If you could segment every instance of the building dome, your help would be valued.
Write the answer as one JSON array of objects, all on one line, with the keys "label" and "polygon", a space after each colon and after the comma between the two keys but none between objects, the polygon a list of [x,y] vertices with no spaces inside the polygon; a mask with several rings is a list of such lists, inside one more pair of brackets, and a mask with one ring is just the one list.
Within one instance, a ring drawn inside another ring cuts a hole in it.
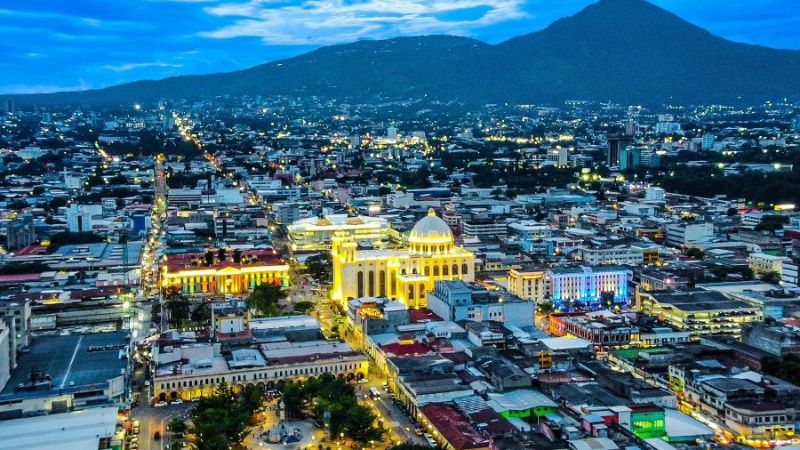
[{"label": "building dome", "polygon": [[430,208],[427,216],[417,222],[412,229],[409,236],[409,242],[413,244],[435,244],[452,243],[453,237],[450,227],[440,218],[436,214],[435,210]]}]

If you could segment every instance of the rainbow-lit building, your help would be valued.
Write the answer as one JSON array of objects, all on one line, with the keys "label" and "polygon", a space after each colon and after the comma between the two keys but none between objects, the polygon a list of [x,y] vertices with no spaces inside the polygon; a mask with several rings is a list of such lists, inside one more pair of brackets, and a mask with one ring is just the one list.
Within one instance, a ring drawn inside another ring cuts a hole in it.
[{"label": "rainbow-lit building", "polygon": [[475,257],[473,253],[455,244],[453,235],[448,225],[431,209],[426,216],[417,222],[410,232],[408,247],[403,249],[357,250],[357,241],[349,234],[338,232],[332,238],[333,277],[332,298],[346,307],[349,299],[367,297],[384,297],[401,301],[406,307],[416,309],[427,305],[426,295],[433,289],[434,282],[440,280],[455,280],[474,281],[475,271]]},{"label": "rainbow-lit building", "polygon": [[216,248],[205,252],[195,252],[171,254],[165,255],[161,273],[161,284],[163,288],[176,287],[186,294],[238,294],[252,290],[255,286],[265,283],[287,286],[289,282],[289,266],[271,249],[249,249],[236,252],[227,250],[221,254]]},{"label": "rainbow-lit building", "polygon": [[546,273],[547,284],[550,298],[556,307],[562,308],[577,304],[581,304],[586,307],[600,306],[604,307],[621,304],[627,304],[629,299],[629,286],[632,276],[631,271],[621,266],[580,266],[576,267],[564,267],[548,269]]}]

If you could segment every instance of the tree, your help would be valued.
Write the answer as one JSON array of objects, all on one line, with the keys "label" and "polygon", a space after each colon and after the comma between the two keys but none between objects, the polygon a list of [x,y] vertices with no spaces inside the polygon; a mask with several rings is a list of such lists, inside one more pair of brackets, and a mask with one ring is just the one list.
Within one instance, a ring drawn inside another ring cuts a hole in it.
[{"label": "tree", "polygon": [[205,450],[227,450],[234,446],[239,445],[247,434],[247,425],[250,417],[261,404],[262,393],[256,386],[248,385],[243,389],[241,394],[236,394],[230,387],[223,383],[219,385],[212,396],[201,399],[197,405],[192,411],[193,434],[197,437],[197,448]]},{"label": "tree", "polygon": [[694,259],[701,260],[704,258],[704,252],[698,248],[694,247],[690,247],[692,248],[687,249],[685,253],[686,255],[687,256]]},{"label": "tree", "polygon": [[187,430],[187,426],[185,422],[181,418],[175,417],[169,422],[168,427],[169,431],[179,434],[184,434]]},{"label": "tree", "polygon": [[169,324],[173,327],[178,327],[190,318],[190,301],[175,288],[169,288],[165,295],[166,299],[165,306],[169,314]]},{"label": "tree", "polygon": [[781,275],[777,272],[773,271],[768,271],[770,272],[764,273],[761,277],[761,281],[768,283],[777,285],[780,283],[781,279]]},{"label": "tree", "polygon": [[326,282],[331,280],[332,266],[332,261],[329,253],[321,253],[307,258],[305,263],[308,273],[316,280],[322,282]]},{"label": "tree", "polygon": [[211,309],[209,304],[205,303],[197,306],[191,313],[190,317],[192,322],[202,324],[208,323],[211,318]]},{"label": "tree", "polygon": [[287,294],[280,286],[272,284],[265,283],[257,286],[250,295],[247,300],[249,308],[256,311],[258,315],[269,317],[279,316],[281,313],[279,305],[280,300],[286,298]]},{"label": "tree", "polygon": [[293,310],[300,313],[307,314],[315,307],[315,303],[310,301],[299,301],[293,304]]},{"label": "tree", "polygon": [[409,442],[403,442],[405,443],[393,445],[387,448],[387,450],[431,450],[431,447],[427,445],[420,445]]}]

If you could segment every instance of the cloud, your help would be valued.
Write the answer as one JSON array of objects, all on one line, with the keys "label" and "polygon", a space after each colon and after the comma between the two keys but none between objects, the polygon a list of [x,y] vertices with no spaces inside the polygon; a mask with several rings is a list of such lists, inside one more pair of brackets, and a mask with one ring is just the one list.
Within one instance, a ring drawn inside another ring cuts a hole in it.
[{"label": "cloud", "polygon": [[0,86],[0,92],[7,94],[25,94],[44,93],[87,90],[93,87],[83,79],[80,79],[78,84],[72,85],[42,84],[26,85],[28,84],[18,84],[14,85]]},{"label": "cloud", "polygon": [[180,64],[169,63],[163,62],[143,62],[139,63],[127,63],[115,65],[104,65],[103,68],[117,72],[124,72],[143,68],[162,67],[177,68],[184,67]]},{"label": "cloud", "polygon": [[286,45],[321,45],[347,42],[363,38],[382,38],[410,34],[468,34],[471,30],[525,17],[523,0],[305,0],[299,4],[289,4],[267,0],[250,0],[243,2],[222,4],[206,7],[204,11],[213,16],[233,19],[232,23],[216,30],[201,32],[202,36],[217,39],[248,37],[260,38],[265,44]]}]

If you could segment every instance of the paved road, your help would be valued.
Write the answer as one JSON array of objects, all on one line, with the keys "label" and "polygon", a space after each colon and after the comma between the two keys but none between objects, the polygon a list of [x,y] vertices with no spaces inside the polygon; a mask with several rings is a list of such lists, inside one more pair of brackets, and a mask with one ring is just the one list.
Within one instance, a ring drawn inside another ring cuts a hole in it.
[{"label": "paved road", "polygon": [[[188,417],[189,410],[195,405],[188,402],[177,405],[170,405],[158,408],[147,405],[143,405],[132,410],[131,418],[140,422],[139,444],[141,450],[165,450],[170,443],[170,434],[166,432],[166,428],[169,421],[174,417]],[[161,432],[162,438],[159,442],[153,439],[155,431]]]}]

